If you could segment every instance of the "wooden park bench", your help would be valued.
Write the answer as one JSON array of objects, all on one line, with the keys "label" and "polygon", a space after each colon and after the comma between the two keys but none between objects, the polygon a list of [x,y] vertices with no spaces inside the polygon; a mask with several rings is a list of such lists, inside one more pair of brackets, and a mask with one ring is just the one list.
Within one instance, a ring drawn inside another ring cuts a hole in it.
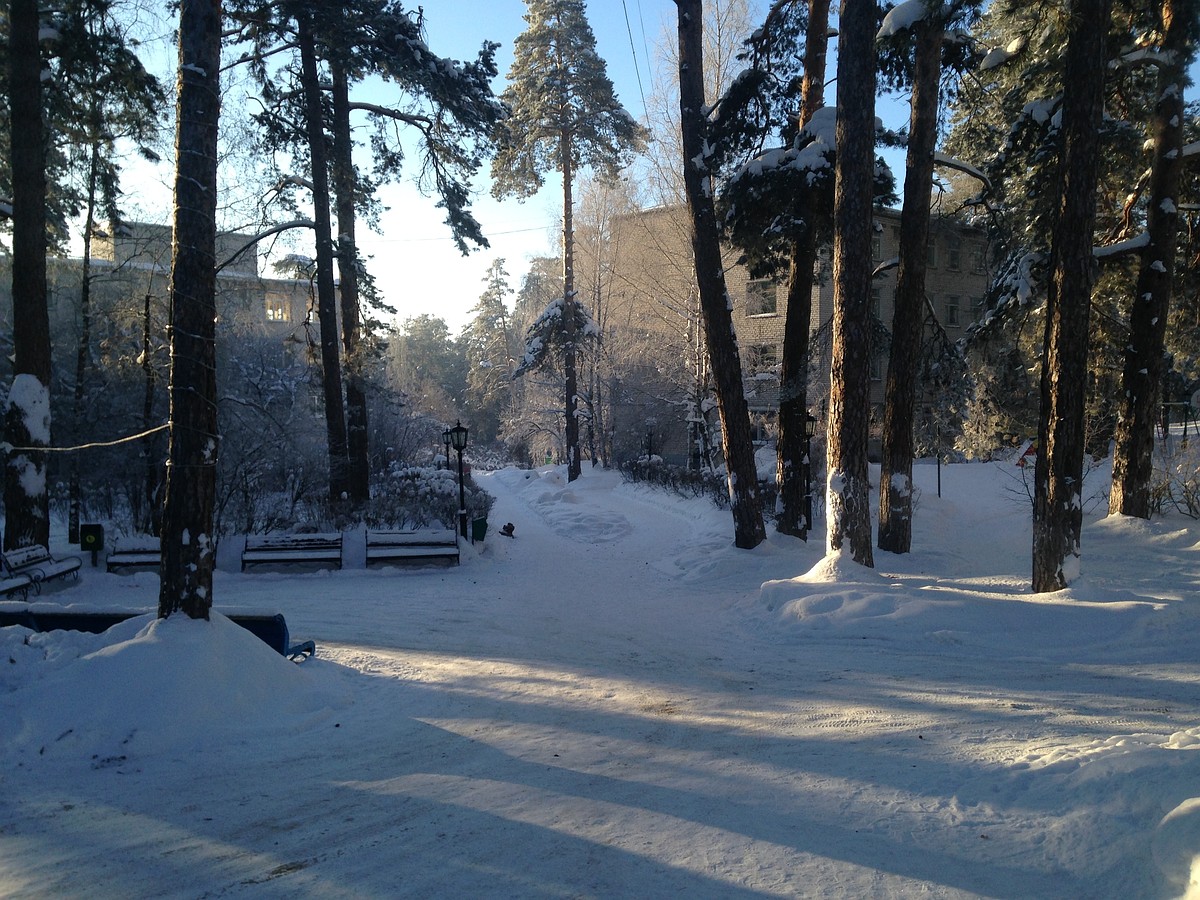
[{"label": "wooden park bench", "polygon": [[[0,627],[21,626],[38,633],[56,630],[68,630],[99,634],[124,621],[147,613],[127,610],[110,610],[48,609],[44,606],[13,608],[0,608]],[[284,615],[276,613],[238,612],[227,615],[231,621],[249,631],[277,652],[294,661],[300,661],[315,653],[315,642],[309,641],[292,644]]]},{"label": "wooden park bench", "polygon": [[342,533],[309,533],[305,534],[268,534],[247,536],[241,559],[241,569],[245,572],[249,567],[264,565],[315,565],[340,569],[342,564]]},{"label": "wooden park bench", "polygon": [[119,574],[136,571],[158,571],[161,563],[161,546],[158,538],[146,535],[136,535],[117,538],[106,559],[106,571]]},{"label": "wooden park bench", "polygon": [[458,564],[460,560],[457,531],[449,529],[426,529],[422,530],[394,530],[368,531],[366,539],[366,565],[405,564]]},{"label": "wooden park bench", "polygon": [[58,578],[64,578],[69,575],[76,579],[83,560],[79,557],[73,556],[56,559],[51,556],[47,548],[41,545],[31,545],[17,549],[6,551],[2,554],[4,574],[9,579],[25,576],[29,579],[36,593],[40,593],[42,583]]},{"label": "wooden park bench", "polygon": [[19,595],[21,599],[27,599],[29,589],[33,584],[33,580],[27,575],[22,574],[0,577],[0,596]]}]

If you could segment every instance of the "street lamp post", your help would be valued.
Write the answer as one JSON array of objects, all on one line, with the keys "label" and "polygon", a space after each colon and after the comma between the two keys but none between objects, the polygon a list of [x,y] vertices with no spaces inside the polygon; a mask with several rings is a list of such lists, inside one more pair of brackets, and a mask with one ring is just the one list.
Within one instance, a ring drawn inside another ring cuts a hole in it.
[{"label": "street lamp post", "polygon": [[458,469],[458,480],[460,501],[459,508],[459,528],[461,536],[465,539],[467,538],[467,514],[465,500],[463,460],[463,451],[467,445],[468,429],[458,421],[454,427],[448,430],[451,444],[457,453]]},{"label": "street lamp post", "polygon": [[816,430],[817,420],[811,413],[806,413],[805,428],[805,451],[803,463],[804,467],[805,491],[804,513],[805,517],[805,536],[812,529],[813,521],[813,500],[811,460],[811,442]]},{"label": "street lamp post", "polygon": [[445,449],[446,457],[446,467],[448,471],[451,467],[451,458],[450,454],[451,446],[451,430],[448,428],[442,432],[442,437]]}]

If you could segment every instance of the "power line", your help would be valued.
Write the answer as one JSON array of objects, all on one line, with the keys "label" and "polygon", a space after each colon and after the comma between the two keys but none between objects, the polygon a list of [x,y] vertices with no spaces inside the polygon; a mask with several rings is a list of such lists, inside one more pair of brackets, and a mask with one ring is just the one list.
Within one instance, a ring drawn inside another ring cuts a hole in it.
[{"label": "power line", "polygon": [[[640,72],[627,6],[626,0],[622,0],[622,4],[635,72],[644,113],[647,111],[647,106],[642,83]],[[639,1],[639,16],[641,11],[640,0]]]}]

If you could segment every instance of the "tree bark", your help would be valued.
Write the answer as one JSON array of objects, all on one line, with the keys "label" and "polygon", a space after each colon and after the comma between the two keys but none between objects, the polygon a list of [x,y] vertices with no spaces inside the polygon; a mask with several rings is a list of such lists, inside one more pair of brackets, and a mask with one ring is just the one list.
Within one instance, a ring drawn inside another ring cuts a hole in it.
[{"label": "tree bark", "polygon": [[[807,422],[807,381],[814,273],[817,257],[812,200],[806,190],[796,198],[796,211],[806,218],[804,232],[796,237],[790,248],[787,288],[787,308],[782,349],[777,450],[777,477],[781,510],[776,525],[777,531],[807,540],[810,524],[806,516],[810,508],[812,465],[808,455],[811,448],[805,430]],[[804,76],[802,84],[802,107],[798,124],[801,131],[824,102],[824,77],[828,40],[829,0],[809,0],[809,25],[806,38]]]},{"label": "tree bark", "polygon": [[302,83],[305,99],[307,138],[310,154],[313,194],[317,279],[317,292],[323,391],[327,436],[329,473],[328,498],[335,503],[350,497],[348,446],[343,397],[336,296],[334,283],[328,167],[321,97],[314,37],[308,17],[302,13],[297,18],[297,40],[301,53]]},{"label": "tree bark", "polygon": [[833,280],[834,284],[833,338],[830,395],[827,496],[829,549],[839,553],[846,544],[855,563],[873,567],[869,497],[868,440],[870,397],[870,342],[869,321],[874,151],[875,46],[876,4],[873,0],[844,0],[840,18],[838,64],[837,162],[835,175]]},{"label": "tree bark", "polygon": [[914,448],[913,419],[917,390],[917,379],[926,297],[925,287],[930,217],[930,200],[936,144],[943,27],[940,17],[927,16],[914,25],[915,44],[910,126],[901,221],[899,259],[892,331],[892,343],[885,389],[878,540],[879,549],[904,554],[911,550],[913,505],[912,471]]},{"label": "tree bark", "polygon": [[576,323],[576,298],[574,264],[573,187],[573,171],[571,135],[569,129],[563,129],[560,137],[561,169],[563,181],[563,272],[564,290],[563,313],[563,350],[565,409],[565,447],[567,455],[568,482],[576,480],[582,474],[579,447],[577,348],[579,338]]},{"label": "tree bark", "polygon": [[369,426],[362,358],[360,300],[356,238],[356,178],[352,155],[348,77],[343,64],[331,59],[333,111],[333,178],[337,209],[342,338],[345,360],[345,380],[349,491],[351,500],[356,504],[366,503],[370,496]]},{"label": "tree bark", "polygon": [[1082,490],[1090,296],[1095,274],[1093,232],[1097,206],[1098,130],[1102,116],[1105,67],[1104,41],[1110,16],[1111,0],[1073,0],[1070,11],[1062,117],[1061,193],[1050,258],[1050,280],[1042,368],[1037,462],[1035,468],[1032,587],[1036,593],[1064,589],[1078,572],[1082,518]]},{"label": "tree bark", "polygon": [[12,0],[9,9],[9,98],[11,122],[12,212],[13,381],[5,414],[5,439],[10,446],[5,467],[4,500],[5,517],[4,548],[9,549],[49,542],[49,507],[46,483],[46,454],[43,448],[49,445],[50,413],[51,353],[46,280],[46,138],[42,116],[41,61],[39,46],[39,16],[37,0]]},{"label": "tree bark", "polygon": [[765,539],[747,402],[745,398],[739,352],[734,333],[721,256],[712,195],[712,176],[705,153],[707,125],[705,117],[702,42],[703,17],[701,0],[677,0],[678,16],[681,128],[685,190],[693,226],[692,245],[707,347],[712,367],[722,427],[728,484],[737,548],[752,549]]},{"label": "tree bark", "polygon": [[217,393],[215,372],[217,147],[220,93],[221,6],[219,0],[182,0],[180,13],[173,251],[170,281],[171,311],[170,441],[161,540],[161,580],[158,615],[163,618],[180,611],[192,618],[208,619],[211,606],[215,542],[212,532],[218,450]]},{"label": "tree bark", "polygon": [[[98,143],[91,147],[86,194],[80,290],[80,332],[76,348],[76,366],[72,408],[72,433],[77,436],[83,433],[85,387],[90,359],[91,319],[91,251],[95,220],[97,181],[97,169],[99,148]],[[80,460],[77,454],[72,454],[69,461],[68,492],[68,543],[79,544],[82,500],[81,493]],[[95,117],[95,104],[91,111]]]},{"label": "tree bark", "polygon": [[1156,93],[1157,101],[1150,128],[1154,143],[1146,227],[1149,241],[1143,250],[1130,319],[1130,337],[1126,347],[1116,429],[1109,513],[1150,518],[1154,433],[1165,365],[1164,350],[1180,222],[1176,206],[1183,162],[1185,108],[1183,90],[1187,66],[1194,53],[1189,50],[1188,36],[1197,30],[1196,21],[1200,13],[1194,4],[1172,0],[1161,0],[1164,33]]}]

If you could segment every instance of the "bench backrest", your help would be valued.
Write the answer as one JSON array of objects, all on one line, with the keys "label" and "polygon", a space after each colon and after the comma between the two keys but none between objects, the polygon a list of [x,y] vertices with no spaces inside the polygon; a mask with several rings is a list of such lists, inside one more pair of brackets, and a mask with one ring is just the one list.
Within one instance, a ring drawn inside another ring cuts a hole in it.
[{"label": "bench backrest", "polygon": [[295,549],[300,550],[309,549],[318,550],[322,549],[329,550],[340,548],[342,541],[342,534],[317,534],[281,535],[277,534],[257,535],[251,535],[247,537],[245,546],[247,550]]},{"label": "bench backrest", "polygon": [[7,566],[11,569],[16,569],[37,563],[49,561],[50,557],[47,548],[41,545],[32,545],[4,552],[4,559]]}]

